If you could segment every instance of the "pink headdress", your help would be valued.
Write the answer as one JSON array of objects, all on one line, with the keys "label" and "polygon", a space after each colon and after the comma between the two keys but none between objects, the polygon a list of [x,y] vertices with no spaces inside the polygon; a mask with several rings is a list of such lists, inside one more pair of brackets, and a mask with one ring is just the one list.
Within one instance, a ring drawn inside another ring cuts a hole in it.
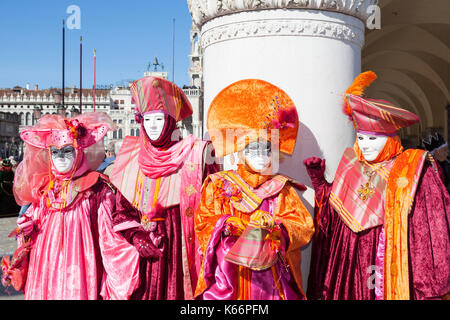
[{"label": "pink headdress", "polygon": [[174,118],[178,122],[192,115],[192,107],[184,92],[177,86],[173,83],[167,80],[155,77],[147,76],[133,82],[130,87],[132,97],[132,101],[136,104],[135,118],[138,123],[142,122],[143,115],[152,112],[160,112],[168,114]]},{"label": "pink headdress", "polygon": [[[66,119],[61,116],[48,115],[43,117],[35,127],[23,130],[20,136],[25,142],[41,149],[53,146],[59,148],[70,145],[77,149],[81,148],[85,149],[101,140],[112,127],[106,123],[101,123],[89,124],[90,119],[85,117],[81,118]],[[58,123],[54,123],[57,127],[44,128],[47,125],[53,124],[53,120],[54,120]],[[80,122],[80,120],[84,120],[84,122]],[[55,119],[49,119],[51,118],[56,117]]]},{"label": "pink headdress", "polygon": [[357,76],[350,87],[346,91],[344,97],[344,106],[343,111],[353,123],[355,130],[362,133],[389,136],[396,136],[400,128],[411,126],[419,121],[418,116],[406,110],[395,106],[391,103],[383,100],[370,99],[361,97],[366,89],[377,77],[375,73],[371,71],[366,71]]},{"label": "pink headdress", "polygon": [[[118,129],[107,113],[94,112],[83,114],[70,119],[59,115],[44,115],[35,126],[24,128],[20,136],[26,142],[23,161],[17,167],[14,184],[14,195],[18,204],[23,205],[32,202],[38,202],[45,191],[46,186],[53,185],[55,179],[60,180],[80,175],[88,170],[96,170],[104,158],[104,148],[102,140],[108,131]],[[49,152],[51,146],[61,148],[72,144],[76,152],[76,161],[73,170],[66,174],[58,174],[54,170]]]},{"label": "pink headdress", "polygon": [[347,94],[345,98],[348,102],[352,111],[353,122],[357,132],[369,134],[389,136],[394,136],[398,135],[398,130],[401,128],[407,127],[419,122],[419,117],[416,115],[404,109],[395,106],[391,103],[383,100],[379,100],[364,98],[357,96]]}]

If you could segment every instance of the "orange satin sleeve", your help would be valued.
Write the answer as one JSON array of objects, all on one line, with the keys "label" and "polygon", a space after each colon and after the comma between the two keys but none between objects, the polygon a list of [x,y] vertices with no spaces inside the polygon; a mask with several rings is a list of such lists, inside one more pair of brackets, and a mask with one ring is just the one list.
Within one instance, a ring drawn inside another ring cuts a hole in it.
[{"label": "orange satin sleeve", "polygon": [[214,199],[215,187],[214,183],[208,178],[207,178],[204,183],[201,194],[199,206],[197,208],[195,215],[195,232],[201,249],[204,255],[206,250],[209,240],[211,234],[213,230],[216,223],[220,217],[220,212],[216,215],[215,208]]},{"label": "orange satin sleeve", "polygon": [[[287,230],[289,237],[289,246],[286,251],[286,259],[290,266],[296,282],[301,291],[302,289],[302,278],[300,265],[301,259],[301,253],[300,248],[308,243],[311,239],[314,233],[314,225],[312,217],[303,204],[294,188],[287,183],[278,196],[274,217],[275,221],[282,224]],[[306,296],[303,292],[302,290],[303,295]]]},{"label": "orange satin sleeve", "polygon": [[312,217],[301,201],[295,189],[287,183],[278,196],[274,218],[283,224],[288,232],[290,240],[288,251],[293,251],[307,244],[311,239],[314,232],[314,225]]},{"label": "orange satin sleeve", "polygon": [[208,177],[204,182],[201,193],[200,202],[195,215],[195,232],[202,252],[205,253],[207,247],[212,233],[217,222],[221,216],[233,213],[230,202],[226,201],[222,203],[221,199],[216,196],[217,187],[213,181]]}]

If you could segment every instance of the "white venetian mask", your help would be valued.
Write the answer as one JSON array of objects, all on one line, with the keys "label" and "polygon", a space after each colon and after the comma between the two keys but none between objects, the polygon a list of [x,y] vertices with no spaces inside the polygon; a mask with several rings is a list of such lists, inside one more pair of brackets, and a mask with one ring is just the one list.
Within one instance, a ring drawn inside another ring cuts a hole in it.
[{"label": "white venetian mask", "polygon": [[156,113],[145,114],[143,117],[144,124],[144,128],[146,132],[148,137],[153,141],[158,140],[161,134],[164,127],[165,121],[164,113],[160,112],[154,112]]},{"label": "white venetian mask", "polygon": [[50,151],[54,168],[60,173],[64,174],[65,173],[69,172],[73,167],[75,159],[75,149],[71,146],[67,146],[60,149],[59,149],[55,147],[50,147]]},{"label": "white venetian mask", "polygon": [[388,137],[386,136],[371,135],[369,134],[357,133],[357,137],[358,145],[365,159],[370,162],[375,160],[379,154],[383,149],[386,143]]},{"label": "white venetian mask", "polygon": [[272,156],[271,151],[271,147],[270,142],[263,141],[265,142],[253,142],[248,145],[244,150],[244,157],[247,163],[251,168],[253,170],[257,172],[261,172],[270,165]]}]

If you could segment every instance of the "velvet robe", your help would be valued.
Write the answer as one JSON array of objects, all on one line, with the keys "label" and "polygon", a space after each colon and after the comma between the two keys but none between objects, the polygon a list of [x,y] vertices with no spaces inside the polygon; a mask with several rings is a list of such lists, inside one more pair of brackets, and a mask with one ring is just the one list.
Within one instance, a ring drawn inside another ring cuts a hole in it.
[{"label": "velvet robe", "polygon": [[[147,259],[141,257],[139,262],[140,284],[130,298],[132,300],[184,300],[185,296],[183,283],[184,279],[182,261],[182,228],[179,205],[168,207],[157,214],[166,220],[157,222],[158,225],[155,233],[163,236],[165,243],[165,249],[163,257],[156,259]],[[113,214],[113,222],[115,226],[126,222],[136,222],[140,224],[142,213],[133,207],[125,197],[117,189],[116,198],[116,210]],[[134,233],[145,230],[141,227],[130,228],[119,232],[131,243]],[[218,168],[217,164],[205,164],[203,174],[203,180],[209,174],[216,172]],[[181,192],[178,190],[173,190],[173,192]]]},{"label": "velvet robe", "polygon": [[[311,262],[307,293],[308,299],[339,300],[375,300],[375,287],[374,283],[376,259],[380,236],[383,226],[379,226],[356,233],[346,226],[329,202],[329,197],[332,185],[323,178],[311,177],[315,191],[316,203],[315,213],[316,233],[313,238]],[[423,169],[409,217],[408,232],[408,241],[410,296],[413,300],[432,299],[439,299],[450,291],[450,231],[449,227],[450,213],[450,198],[439,176],[430,164],[426,163]]]}]

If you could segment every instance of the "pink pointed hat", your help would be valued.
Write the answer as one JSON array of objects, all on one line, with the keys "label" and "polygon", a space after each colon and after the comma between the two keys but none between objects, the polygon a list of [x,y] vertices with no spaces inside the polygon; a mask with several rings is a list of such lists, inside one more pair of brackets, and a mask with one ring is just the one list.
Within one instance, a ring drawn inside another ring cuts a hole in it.
[{"label": "pink pointed hat", "polygon": [[176,121],[180,121],[190,116],[193,112],[192,107],[188,99],[182,90],[172,82],[161,78],[147,76],[133,82],[130,87],[132,98],[132,102],[136,104],[136,120],[141,123],[143,115],[154,112],[160,112],[168,114],[173,117]]},{"label": "pink pointed hat", "polygon": [[347,90],[344,97],[345,102],[344,111],[352,121],[357,132],[369,134],[389,136],[393,136],[397,135],[400,128],[407,127],[419,122],[419,117],[413,113],[398,107],[387,101],[364,98],[361,97],[365,88],[376,79],[376,75],[371,70],[360,74]]}]

